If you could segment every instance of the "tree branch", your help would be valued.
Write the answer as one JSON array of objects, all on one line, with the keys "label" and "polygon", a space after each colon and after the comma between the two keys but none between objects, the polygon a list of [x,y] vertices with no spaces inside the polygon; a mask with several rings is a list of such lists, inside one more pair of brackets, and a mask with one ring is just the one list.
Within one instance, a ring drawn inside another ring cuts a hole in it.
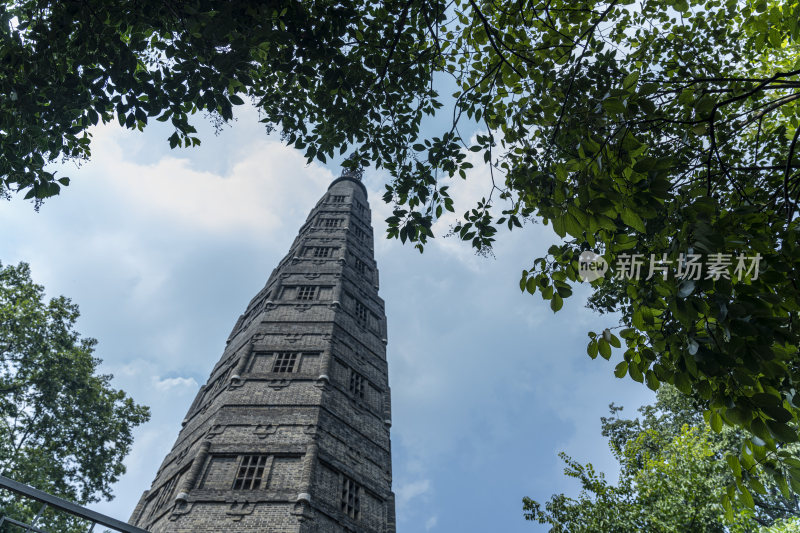
[{"label": "tree branch", "polygon": [[787,211],[787,225],[790,224],[793,218],[794,210],[789,200],[789,185],[788,185],[791,168],[792,168],[791,163],[798,139],[800,135],[800,127],[796,128],[796,129],[790,145],[783,181],[784,200]]},{"label": "tree branch", "polygon": [[398,27],[386,58],[386,62],[385,63],[377,84],[381,85],[388,71],[389,64],[396,48],[403,30],[405,26],[408,15],[408,12],[411,6],[412,0],[408,0],[405,5],[398,22]]}]

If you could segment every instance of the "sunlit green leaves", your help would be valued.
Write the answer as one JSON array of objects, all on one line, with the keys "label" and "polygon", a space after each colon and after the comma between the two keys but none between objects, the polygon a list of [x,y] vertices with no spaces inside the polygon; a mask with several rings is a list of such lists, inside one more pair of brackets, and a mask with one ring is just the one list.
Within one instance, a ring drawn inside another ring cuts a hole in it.
[{"label": "sunlit green leaves", "polygon": [[[125,392],[110,387],[111,376],[97,373],[100,362],[94,355],[95,340],[81,337],[73,328],[79,316],[78,307],[63,295],[46,301],[43,287],[33,283],[28,265],[22,263],[17,266],[0,266],[0,418],[0,466],[4,475],[81,504],[110,498],[112,486],[126,470],[123,460],[131,448],[134,428],[149,419],[148,409],[136,404]],[[30,522],[35,512],[21,498],[3,501],[3,514]],[[86,531],[86,523],[78,529],[66,526],[62,518],[54,519],[47,515],[37,523],[51,531]]]},{"label": "sunlit green leaves", "polygon": [[[718,434],[706,429],[702,417],[691,400],[669,387],[660,387],[656,404],[642,407],[636,420],[625,419],[620,416],[621,407],[611,404],[611,416],[601,419],[603,435],[609,439],[609,446],[619,464],[619,482],[611,484],[589,464],[581,464],[562,453],[566,475],[579,481],[583,491],[573,498],[555,494],[544,506],[529,498],[523,500],[525,518],[549,525],[555,531],[756,531],[760,525],[780,524],[784,518],[797,516],[797,503],[788,497],[788,489],[781,495],[762,469],[764,457],[748,453],[739,456],[743,437],[728,428]],[[787,462],[797,460],[786,450]]]}]

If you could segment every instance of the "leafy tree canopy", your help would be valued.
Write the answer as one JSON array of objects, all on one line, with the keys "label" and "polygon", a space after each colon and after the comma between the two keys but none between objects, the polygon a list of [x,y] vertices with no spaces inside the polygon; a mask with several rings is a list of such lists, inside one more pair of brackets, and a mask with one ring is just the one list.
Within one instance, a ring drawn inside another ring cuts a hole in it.
[{"label": "leafy tree canopy", "polygon": [[562,453],[566,465],[565,474],[579,481],[583,490],[576,500],[561,494],[552,496],[544,506],[528,498],[523,499],[526,519],[550,525],[553,532],[614,531],[684,531],[691,532],[782,531],[800,527],[795,520],[800,509],[797,498],[785,486],[783,491],[760,469],[753,477],[752,484],[764,483],[754,495],[752,509],[722,497],[733,477],[726,463],[725,456],[738,450],[746,440],[741,432],[728,429],[719,434],[712,432],[694,403],[672,387],[659,389],[656,404],[640,408],[641,418],[632,420],[619,417],[622,407],[611,406],[612,417],[602,419],[602,430],[620,467],[620,478],[616,486],[607,482],[604,475],[595,471],[591,464],[582,464]]},{"label": "leafy tree canopy", "polygon": [[[123,459],[131,449],[133,428],[149,419],[148,408],[135,404],[125,393],[110,386],[111,376],[95,374],[100,360],[92,356],[96,340],[82,337],[72,329],[79,315],[77,306],[62,295],[45,302],[43,287],[32,282],[28,265],[22,263],[17,266],[0,266],[0,470],[3,475],[78,503],[83,504],[111,498],[111,487],[125,471]],[[7,511],[17,518],[28,519],[38,505],[5,495],[0,502],[0,514]],[[65,530],[66,522],[55,522],[63,527],[57,530]]]},{"label": "leafy tree canopy", "polygon": [[341,2],[216,2],[211,0],[130,2],[98,0],[78,1],[5,0],[0,5],[0,95],[0,175],[7,191],[26,191],[26,197],[40,199],[57,194],[68,178],[58,178],[44,165],[61,157],[86,159],[90,154],[90,126],[117,120],[121,126],[141,130],[151,119],[171,123],[175,130],[169,141],[171,147],[199,144],[188,116],[201,110],[223,122],[232,119],[233,107],[249,96],[263,112],[267,127],[279,125],[288,142],[323,161],[337,150],[345,151],[353,142],[378,155],[414,136],[420,116],[432,112],[434,91],[429,87],[435,51],[426,36],[443,22],[443,2],[372,2],[368,0]]},{"label": "leafy tree canopy", "polygon": [[[359,154],[349,164],[372,162],[392,174],[384,199],[394,205],[388,235],[424,247],[436,218],[455,209],[447,189],[451,179],[467,176],[469,151],[481,154],[493,173],[487,197],[466,213],[454,232],[480,251],[490,247],[499,228],[514,229],[530,216],[541,218],[562,240],[522,272],[521,289],[540,294],[557,312],[579,279],[579,253],[592,249],[614,267],[593,283],[595,308],[620,310],[626,330],[590,334],[589,355],[608,358],[626,342],[615,372],[657,389],[662,382],[703,400],[713,431],[727,424],[749,431],[756,462],[800,492],[800,464],[790,464],[784,446],[798,440],[799,395],[797,202],[800,191],[798,135],[800,1],[792,0],[622,0],[486,2],[482,0],[298,2],[283,5],[253,2],[4,1],[0,14],[0,89],[0,172],[5,188],[41,200],[69,182],[47,171],[46,163],[60,157],[88,157],[90,125],[113,120],[139,130],[151,119],[172,122],[171,146],[197,144],[188,116],[202,110],[227,121],[244,96],[255,101],[268,128],[278,128],[287,143],[322,161],[353,145]],[[452,124],[438,135],[421,138],[421,123],[446,103],[452,104]],[[733,471],[745,502],[749,455],[740,453]],[[434,89],[434,73],[451,77],[456,93],[444,100]],[[676,279],[697,256],[716,268]],[[621,274],[640,259],[645,262],[638,276]]]}]

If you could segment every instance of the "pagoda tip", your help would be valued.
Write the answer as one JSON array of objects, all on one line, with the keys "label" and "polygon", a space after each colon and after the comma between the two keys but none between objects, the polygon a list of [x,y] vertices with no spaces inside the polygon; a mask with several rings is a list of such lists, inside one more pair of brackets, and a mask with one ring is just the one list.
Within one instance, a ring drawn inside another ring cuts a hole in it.
[{"label": "pagoda tip", "polygon": [[[347,177],[354,178],[360,181],[362,180],[364,171],[362,167],[359,165],[352,168],[343,167],[341,177]],[[357,161],[357,152],[352,152],[344,161]]]}]

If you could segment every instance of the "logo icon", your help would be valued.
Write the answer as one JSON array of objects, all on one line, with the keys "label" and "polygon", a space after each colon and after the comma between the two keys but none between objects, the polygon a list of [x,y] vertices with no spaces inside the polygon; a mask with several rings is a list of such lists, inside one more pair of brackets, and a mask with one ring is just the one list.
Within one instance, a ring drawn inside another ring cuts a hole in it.
[{"label": "logo icon", "polygon": [[582,252],[579,257],[579,276],[584,281],[591,282],[604,276],[605,273],[608,269],[608,265],[606,261],[602,256],[591,251],[587,250]]}]

